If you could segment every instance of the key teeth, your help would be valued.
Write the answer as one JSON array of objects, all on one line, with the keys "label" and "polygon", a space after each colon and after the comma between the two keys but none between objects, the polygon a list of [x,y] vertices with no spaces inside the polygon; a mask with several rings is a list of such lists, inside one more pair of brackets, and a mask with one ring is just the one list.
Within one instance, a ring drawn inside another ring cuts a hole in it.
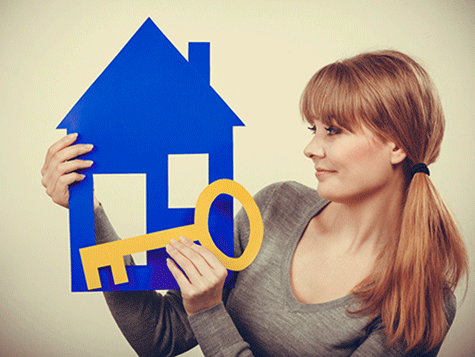
[{"label": "key teeth", "polygon": [[100,263],[98,260],[101,252],[99,246],[92,246],[80,249],[80,253],[84,272],[87,286],[89,290],[97,289],[102,287],[99,272],[99,268],[103,266],[110,266],[115,285],[121,284],[129,282],[125,265],[125,263],[122,256],[115,257],[105,265]]},{"label": "key teeth", "polygon": [[92,290],[101,288],[102,286],[100,280],[99,281],[99,282],[92,281],[94,282],[92,282],[86,278],[87,282],[87,284],[88,290]]},{"label": "key teeth", "polygon": [[129,282],[125,265],[124,261],[122,256],[120,256],[110,265],[115,285],[126,283],[128,283]]},{"label": "key teeth", "polygon": [[90,249],[95,247],[89,247],[85,248],[79,249],[81,258],[87,286],[88,290],[97,289],[102,287],[99,274],[98,267],[95,266],[94,261],[94,251]]}]

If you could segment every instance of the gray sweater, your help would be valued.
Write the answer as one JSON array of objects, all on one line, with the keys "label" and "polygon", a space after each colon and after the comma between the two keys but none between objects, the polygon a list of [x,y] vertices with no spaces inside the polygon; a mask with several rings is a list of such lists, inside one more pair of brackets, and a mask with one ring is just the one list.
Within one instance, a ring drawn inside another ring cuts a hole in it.
[{"label": "gray sweater", "polygon": [[[107,303],[119,327],[130,344],[140,356],[170,356],[177,355],[199,344],[205,356],[300,356],[403,356],[400,346],[387,351],[385,334],[380,319],[369,322],[366,317],[348,315],[347,309],[356,303],[352,295],[321,304],[301,304],[293,295],[290,284],[290,265],[294,250],[310,219],[320,212],[328,202],[319,197],[315,190],[294,182],[285,182],[271,185],[259,192],[254,198],[260,209],[264,224],[264,238],[259,254],[250,266],[237,274],[235,288],[223,291],[223,303],[187,317],[179,291],[169,291],[164,296],[154,291],[120,292],[104,292]],[[241,209],[235,220],[235,245],[236,257],[245,249],[249,236],[249,227],[246,212]],[[96,210],[96,244],[119,239],[101,207]],[[447,320],[450,327],[455,314],[455,298],[451,294],[447,304]],[[439,346],[427,354],[414,353],[410,356],[436,356]],[[133,264],[132,258],[126,257],[127,264]]]}]

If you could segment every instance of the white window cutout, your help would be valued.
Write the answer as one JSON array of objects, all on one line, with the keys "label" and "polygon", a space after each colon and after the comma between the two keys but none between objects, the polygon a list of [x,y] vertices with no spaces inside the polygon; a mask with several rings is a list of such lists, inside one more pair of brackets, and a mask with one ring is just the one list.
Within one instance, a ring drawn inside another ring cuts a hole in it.
[{"label": "white window cutout", "polygon": [[[144,234],[146,234],[146,174],[93,174],[95,194],[103,206],[111,223],[119,236],[124,239]],[[137,265],[146,265],[146,252],[141,252],[132,255],[134,260]]]},{"label": "white window cutout", "polygon": [[168,208],[194,208],[200,193],[208,186],[209,178],[209,154],[188,154],[184,155],[168,155]]}]

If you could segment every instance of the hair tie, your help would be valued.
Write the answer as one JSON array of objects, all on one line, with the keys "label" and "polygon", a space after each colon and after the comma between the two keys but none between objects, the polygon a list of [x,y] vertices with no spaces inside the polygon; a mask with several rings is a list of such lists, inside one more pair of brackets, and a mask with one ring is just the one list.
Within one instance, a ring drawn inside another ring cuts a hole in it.
[{"label": "hair tie", "polygon": [[411,169],[410,172],[411,180],[415,174],[421,172],[426,174],[429,176],[430,176],[430,172],[426,164],[424,163],[417,163],[419,164],[415,164]]}]

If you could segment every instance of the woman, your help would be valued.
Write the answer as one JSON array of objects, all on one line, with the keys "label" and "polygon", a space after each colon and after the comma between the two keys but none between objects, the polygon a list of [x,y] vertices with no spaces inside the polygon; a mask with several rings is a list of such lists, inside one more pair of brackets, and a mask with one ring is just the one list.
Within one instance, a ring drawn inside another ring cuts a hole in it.
[{"label": "woman", "polygon": [[[257,194],[255,199],[261,211],[265,229],[263,244],[255,262],[238,274],[234,290],[222,291],[226,270],[208,250],[184,238],[172,241],[167,250],[171,258],[167,263],[182,291],[169,291],[164,297],[153,291],[104,293],[111,311],[123,333],[139,355],[158,356],[179,354],[199,343],[206,356],[436,356],[455,315],[454,288],[467,271],[467,254],[457,226],[430,180],[427,166],[437,159],[444,130],[444,118],[436,90],[424,69],[407,55],[394,51],[382,51],[364,54],[328,65],[316,73],[307,85],[301,100],[301,111],[314,136],[304,151],[316,167],[317,191],[293,182],[284,182],[271,185]],[[91,146],[73,145],[76,136],[68,135],[50,148],[42,171],[44,184],[54,201],[68,207],[68,185],[84,178],[74,170],[91,166],[91,162],[72,159],[91,150]],[[96,198],[96,244],[118,239]],[[235,220],[235,249],[238,256],[245,248],[249,234],[246,214],[242,210]]]}]

